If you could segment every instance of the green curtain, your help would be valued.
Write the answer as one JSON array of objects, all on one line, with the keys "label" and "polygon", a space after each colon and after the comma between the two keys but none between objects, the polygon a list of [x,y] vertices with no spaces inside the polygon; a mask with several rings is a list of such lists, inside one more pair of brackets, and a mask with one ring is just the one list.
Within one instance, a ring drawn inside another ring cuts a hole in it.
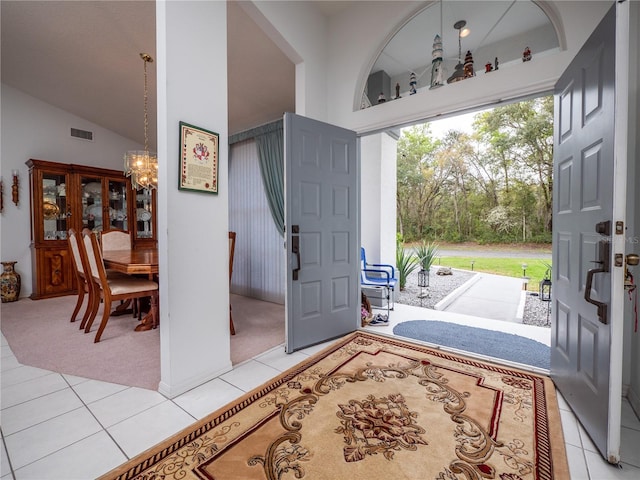
[{"label": "green curtain", "polygon": [[230,136],[229,141],[230,145],[236,142],[254,138],[257,148],[261,174],[270,209],[273,219],[280,234],[284,237],[284,153],[283,120],[275,122],[244,132]]}]

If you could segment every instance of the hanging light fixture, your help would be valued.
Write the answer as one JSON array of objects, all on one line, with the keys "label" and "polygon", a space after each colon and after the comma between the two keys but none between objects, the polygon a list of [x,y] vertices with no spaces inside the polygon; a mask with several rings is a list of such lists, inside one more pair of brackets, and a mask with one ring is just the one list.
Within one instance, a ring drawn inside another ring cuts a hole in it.
[{"label": "hanging light fixture", "polygon": [[134,188],[139,189],[143,188],[150,189],[157,187],[157,176],[158,168],[157,155],[153,152],[149,152],[148,137],[148,123],[147,102],[148,98],[147,85],[147,63],[153,62],[153,58],[148,53],[139,53],[144,63],[144,151],[136,150],[128,151],[124,157],[124,171],[126,176],[130,177]]},{"label": "hanging light fixture", "polygon": [[465,79],[464,64],[462,63],[461,46],[461,40],[462,36],[466,36],[470,33],[468,29],[463,29],[466,25],[466,20],[459,20],[454,24],[454,28],[458,30],[459,52],[458,59],[458,63],[455,67],[455,70],[451,76],[447,79],[447,83],[454,83]]}]

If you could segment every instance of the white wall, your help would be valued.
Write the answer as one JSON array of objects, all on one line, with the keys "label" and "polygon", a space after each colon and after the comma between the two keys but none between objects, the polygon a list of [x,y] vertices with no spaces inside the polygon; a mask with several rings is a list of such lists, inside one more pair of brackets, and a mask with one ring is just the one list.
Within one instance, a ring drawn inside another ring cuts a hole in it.
[{"label": "white wall", "polygon": [[396,223],[397,159],[397,140],[385,132],[365,136],[361,138],[360,152],[361,158],[361,245],[367,250],[367,257],[370,263],[380,263],[395,264],[396,236],[397,227]]},{"label": "white wall", "polygon": [[[228,156],[226,30],[226,2],[181,1],[157,3],[158,143],[159,170],[158,187],[158,228],[160,289],[161,367],[160,392],[172,398],[230,369],[229,293],[228,278]],[[217,195],[178,190],[179,126],[180,120],[219,134],[219,187]]]},{"label": "white wall", "polygon": [[[32,292],[29,183],[28,167],[24,163],[31,158],[66,163],[88,165],[119,170],[123,168],[123,154],[128,150],[142,148],[139,144],[41,101],[7,85],[1,84],[1,114],[2,118],[0,167],[4,188],[4,210],[0,218],[1,241],[0,256],[3,261],[17,260],[16,270],[20,273],[22,280],[21,297],[29,296]],[[11,202],[11,169],[19,169],[20,201],[18,207]],[[70,127],[94,132],[94,141],[81,140],[70,136]]]},{"label": "white wall", "polygon": [[327,99],[332,95],[331,86],[327,86],[327,20],[310,2],[298,1],[256,1],[251,4],[241,4],[251,17],[283,51],[296,66],[296,109],[295,113],[322,121],[327,121]]}]

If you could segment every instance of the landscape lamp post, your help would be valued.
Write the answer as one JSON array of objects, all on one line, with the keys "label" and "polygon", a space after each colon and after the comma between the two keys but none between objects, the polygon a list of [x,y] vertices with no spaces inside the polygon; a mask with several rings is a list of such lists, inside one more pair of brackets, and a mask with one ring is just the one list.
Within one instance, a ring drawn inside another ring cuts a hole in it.
[{"label": "landscape lamp post", "polygon": [[528,285],[529,279],[526,275],[526,268],[529,266],[525,263],[522,264],[523,274],[523,286],[522,288],[525,292],[528,288]]}]

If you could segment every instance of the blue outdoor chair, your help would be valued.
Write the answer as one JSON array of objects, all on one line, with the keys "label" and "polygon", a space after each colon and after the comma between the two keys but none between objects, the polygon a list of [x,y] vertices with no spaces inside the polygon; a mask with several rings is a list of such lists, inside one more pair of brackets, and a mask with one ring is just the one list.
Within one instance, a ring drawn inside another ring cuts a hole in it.
[{"label": "blue outdoor chair", "polygon": [[379,288],[384,289],[384,294],[387,301],[387,314],[394,309],[394,292],[398,280],[395,275],[395,266],[388,264],[367,264],[365,248],[361,247],[361,287]]}]

